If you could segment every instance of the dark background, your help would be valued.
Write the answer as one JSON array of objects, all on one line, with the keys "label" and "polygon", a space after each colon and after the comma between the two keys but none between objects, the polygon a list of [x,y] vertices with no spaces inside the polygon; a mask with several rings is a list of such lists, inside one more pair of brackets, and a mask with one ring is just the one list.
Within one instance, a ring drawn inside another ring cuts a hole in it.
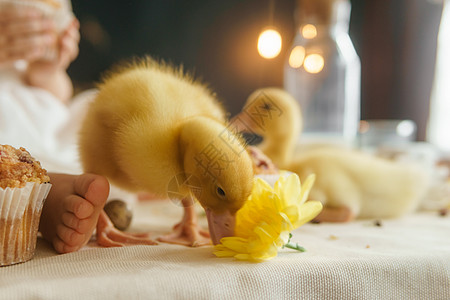
[{"label": "dark background", "polygon": [[[251,0],[208,1],[204,0],[179,1],[171,0],[139,0],[135,1],[115,0],[78,1],[72,0],[73,9],[81,24],[80,55],[68,70],[78,91],[92,87],[99,79],[102,72],[118,61],[136,56],[148,55],[177,64],[182,64],[215,91],[232,115],[240,110],[247,96],[255,89],[266,86],[283,86],[283,64],[295,31],[294,15],[296,4],[295,0],[276,0],[273,15],[273,25],[277,27],[283,38],[282,53],[276,59],[266,60],[258,55],[256,47],[257,38],[262,29],[270,23],[269,1]],[[353,0],[350,34],[362,62],[361,119],[413,119],[418,125],[418,140],[424,140],[429,108],[429,101],[434,72],[437,36],[442,8],[440,1],[418,0]]]}]

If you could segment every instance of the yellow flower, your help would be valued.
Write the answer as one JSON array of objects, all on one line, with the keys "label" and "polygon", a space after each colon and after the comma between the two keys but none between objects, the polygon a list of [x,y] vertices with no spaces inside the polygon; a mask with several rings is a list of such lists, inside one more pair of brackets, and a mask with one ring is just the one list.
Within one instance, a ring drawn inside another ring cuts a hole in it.
[{"label": "yellow flower", "polygon": [[275,184],[273,189],[267,182],[260,178],[255,179],[252,193],[245,205],[238,212],[236,218],[235,236],[222,238],[220,244],[215,246],[215,250],[214,254],[218,257],[233,257],[240,260],[260,261],[270,259],[276,256],[279,249],[286,245],[289,241],[291,235],[290,232],[314,218],[322,209],[322,204],[317,201],[306,201],[315,179],[315,175],[310,175],[306,180],[302,187],[299,178],[296,174],[292,174],[287,177],[281,176]]}]

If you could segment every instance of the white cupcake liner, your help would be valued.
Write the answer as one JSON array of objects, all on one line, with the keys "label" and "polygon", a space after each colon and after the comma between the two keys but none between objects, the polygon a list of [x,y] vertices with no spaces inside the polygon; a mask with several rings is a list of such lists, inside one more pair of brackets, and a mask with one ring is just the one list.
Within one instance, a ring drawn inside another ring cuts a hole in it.
[{"label": "white cupcake liner", "polygon": [[0,189],[0,266],[5,266],[26,261],[32,258],[36,245],[39,221],[44,201],[50,190],[52,184],[42,184],[29,182],[22,188],[12,188]]},{"label": "white cupcake liner", "polygon": [[[56,27],[59,32],[62,32],[70,23],[73,20],[74,16],[71,9],[70,1],[52,0],[53,2],[61,4],[57,7],[54,6],[45,1],[39,0],[0,0],[0,11],[3,7],[7,6],[30,7],[35,8],[41,11],[44,16],[53,18],[55,22]],[[45,54],[43,59],[48,60],[53,60],[58,55],[56,47],[48,47]]]}]

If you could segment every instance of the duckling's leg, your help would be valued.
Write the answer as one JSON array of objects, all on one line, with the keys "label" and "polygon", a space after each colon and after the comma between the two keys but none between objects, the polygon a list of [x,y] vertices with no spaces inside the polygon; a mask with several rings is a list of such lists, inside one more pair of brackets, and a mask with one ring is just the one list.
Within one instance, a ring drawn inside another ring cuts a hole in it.
[{"label": "duckling's leg", "polygon": [[[310,194],[310,198],[321,201],[324,205],[322,212],[313,220],[317,222],[348,222],[354,220],[359,215],[362,196],[359,188],[354,179],[349,176],[335,167],[334,169],[330,167],[328,170],[331,174],[340,174],[340,176],[333,177],[333,180],[329,180],[326,184],[322,182],[321,187],[317,186],[314,187]],[[326,189],[322,188],[326,185]]]},{"label": "duckling's leg", "polygon": [[152,239],[146,238],[147,234],[140,234],[126,233],[116,229],[104,210],[103,209],[99,216],[97,224],[97,244],[104,247],[119,247],[124,246],[128,244],[137,244],[154,245],[159,244]]},{"label": "duckling's leg", "polygon": [[344,206],[338,207],[327,207],[325,206],[321,212],[317,217],[312,220],[312,222],[347,222],[351,221],[355,219],[355,215],[350,208]]},{"label": "duckling's leg", "polygon": [[194,208],[193,201],[191,198],[185,198],[181,201],[184,208],[184,213],[183,218],[180,223],[176,224],[174,227],[174,233],[159,237],[158,240],[162,242],[177,244],[195,247],[197,246],[210,245],[211,243],[210,236],[207,231],[203,230],[199,227],[198,222],[197,215]]}]

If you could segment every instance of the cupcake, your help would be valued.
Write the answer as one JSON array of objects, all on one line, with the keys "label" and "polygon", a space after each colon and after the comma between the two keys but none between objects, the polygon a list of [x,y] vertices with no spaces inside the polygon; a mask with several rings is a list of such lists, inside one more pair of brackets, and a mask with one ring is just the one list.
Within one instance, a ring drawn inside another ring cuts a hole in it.
[{"label": "cupcake", "polygon": [[43,203],[51,187],[50,180],[45,169],[23,148],[17,149],[8,145],[0,145],[0,266],[4,266],[27,261],[31,259],[34,253],[36,246],[39,221],[42,209]]}]

